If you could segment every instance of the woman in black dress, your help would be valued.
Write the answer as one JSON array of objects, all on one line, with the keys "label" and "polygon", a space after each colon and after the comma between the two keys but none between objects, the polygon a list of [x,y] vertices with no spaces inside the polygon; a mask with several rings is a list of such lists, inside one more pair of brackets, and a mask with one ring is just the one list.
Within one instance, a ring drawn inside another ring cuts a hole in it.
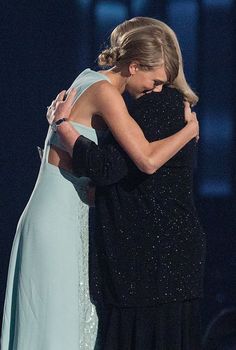
[{"label": "woman in black dress", "polygon": [[[144,174],[136,168],[112,137],[106,140],[106,144],[99,147],[81,135],[75,143],[73,157],[74,170],[77,175],[90,177],[96,185],[96,227],[91,250],[90,279],[91,294],[96,303],[101,322],[100,327],[102,349],[111,350],[121,349],[150,350],[199,350],[201,345],[200,316],[200,299],[203,294],[203,279],[205,252],[205,236],[199,223],[193,199],[193,170],[195,157],[196,141],[192,140],[175,156],[164,165],[153,175]],[[158,93],[154,92],[139,98],[135,104],[132,114],[144,132],[149,141],[165,138],[175,133],[184,126],[183,95],[176,90],[167,87]]]},{"label": "woman in black dress", "polygon": [[[97,184],[96,201],[96,232],[92,245],[91,253],[90,284],[92,297],[97,306],[101,322],[100,329],[100,348],[104,350],[133,349],[163,350],[200,349],[199,299],[202,294],[202,280],[204,256],[204,236],[198,222],[192,199],[192,163],[194,140],[190,143],[175,157],[164,165],[154,175],[146,175],[138,170],[111,136],[106,139],[103,146],[99,147],[80,135],[74,146],[73,159],[74,170],[79,176],[84,175],[89,176]],[[185,124],[183,116],[183,96],[172,88],[165,88],[162,92],[147,94],[138,100],[132,114],[143,130],[148,140],[162,139],[183,128]],[[63,136],[63,127],[59,132]]]}]

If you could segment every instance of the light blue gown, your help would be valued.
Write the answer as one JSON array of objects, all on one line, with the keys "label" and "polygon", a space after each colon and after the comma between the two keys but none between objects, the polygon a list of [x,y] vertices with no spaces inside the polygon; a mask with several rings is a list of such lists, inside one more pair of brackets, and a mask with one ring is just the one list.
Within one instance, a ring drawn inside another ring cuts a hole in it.
[{"label": "light blue gown", "polygon": [[[62,148],[56,134],[49,128],[44,147],[44,153],[37,181],[29,201],[19,221],[11,254],[5,300],[0,350],[93,350],[95,345],[97,330],[97,316],[94,307],[90,300],[88,282],[88,207],[85,201],[89,178],[79,178],[48,163],[48,156],[51,143]],[[78,77],[72,85],[77,89],[76,100],[90,86],[94,83],[101,80],[108,80],[105,76],[86,68]],[[74,127],[82,134],[97,143],[97,136],[95,130],[78,123],[72,122]]]}]

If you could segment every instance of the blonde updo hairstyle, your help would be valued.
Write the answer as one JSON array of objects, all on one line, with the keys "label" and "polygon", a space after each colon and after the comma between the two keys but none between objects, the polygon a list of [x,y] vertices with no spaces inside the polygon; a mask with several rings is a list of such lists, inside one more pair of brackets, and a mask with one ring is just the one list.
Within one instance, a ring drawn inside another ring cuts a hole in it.
[{"label": "blonde updo hairstyle", "polygon": [[122,38],[124,34],[137,28],[142,28],[146,26],[154,26],[161,31],[168,37],[169,37],[174,44],[177,52],[179,64],[177,77],[173,81],[171,85],[180,91],[184,95],[185,99],[189,102],[192,107],[197,103],[199,99],[197,95],[193,91],[187,82],[185,76],[183,68],[183,63],[181,51],[175,32],[167,25],[163,22],[153,18],[145,17],[135,17],[125,21],[116,27],[111,34],[110,39],[111,49],[109,50],[114,50],[114,52],[117,52],[117,48],[119,48]]},{"label": "blonde updo hairstyle", "polygon": [[178,74],[179,64],[177,51],[172,39],[169,34],[164,32],[162,29],[152,25],[148,25],[144,26],[140,26],[133,28],[118,36],[116,41],[113,41],[110,48],[106,49],[99,55],[98,62],[100,66],[115,66],[120,67],[129,65],[132,62],[137,61],[141,70],[150,70],[156,67],[160,67],[164,65],[169,82],[173,82],[176,78]]}]

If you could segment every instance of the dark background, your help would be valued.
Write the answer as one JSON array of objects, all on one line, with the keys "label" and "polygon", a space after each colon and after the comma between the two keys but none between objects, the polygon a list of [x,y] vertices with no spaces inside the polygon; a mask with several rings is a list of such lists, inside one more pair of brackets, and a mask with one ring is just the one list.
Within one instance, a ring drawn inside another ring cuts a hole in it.
[{"label": "dark background", "polygon": [[201,135],[199,147],[198,167],[196,171],[196,202],[203,227],[207,233],[208,241],[208,251],[206,271],[205,296],[203,308],[203,329],[222,311],[236,306],[236,190],[235,170],[236,166],[235,139],[235,100],[236,18],[236,5],[234,0],[165,0],[102,1],[88,0],[25,0],[6,0],[0,2],[0,53],[1,57],[0,66],[1,91],[0,96],[1,121],[0,152],[0,203],[1,207],[0,230],[0,311],[2,311],[10,250],[18,219],[28,200],[36,179],[40,163],[36,146],[43,146],[44,138],[48,127],[45,117],[46,107],[60,90],[68,88],[80,71],[88,67],[96,69],[96,57],[114,26],[126,19],[139,15],[154,17],[164,21],[176,31],[181,45],[184,59],[186,76],[192,87],[199,95],[200,101],[196,109],[201,125]]}]

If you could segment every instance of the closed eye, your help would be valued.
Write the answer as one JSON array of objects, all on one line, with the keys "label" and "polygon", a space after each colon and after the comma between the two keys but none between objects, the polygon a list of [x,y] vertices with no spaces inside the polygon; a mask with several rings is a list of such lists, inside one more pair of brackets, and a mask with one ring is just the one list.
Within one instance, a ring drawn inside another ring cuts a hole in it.
[{"label": "closed eye", "polygon": [[165,85],[169,85],[169,82],[168,81],[154,80],[154,86],[157,87],[155,86]]}]

